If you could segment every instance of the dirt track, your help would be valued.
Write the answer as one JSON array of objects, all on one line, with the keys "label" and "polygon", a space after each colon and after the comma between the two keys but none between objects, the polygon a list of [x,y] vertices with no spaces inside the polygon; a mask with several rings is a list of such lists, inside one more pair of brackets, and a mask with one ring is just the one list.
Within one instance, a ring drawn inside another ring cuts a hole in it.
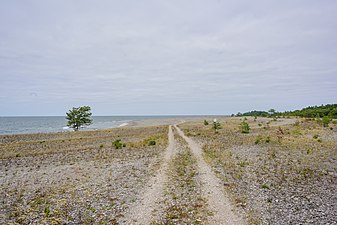
[{"label": "dirt track", "polygon": [[[235,214],[228,198],[222,189],[221,181],[217,178],[209,165],[207,165],[202,156],[202,150],[199,145],[189,138],[174,124],[174,127],[179,135],[187,142],[189,148],[197,161],[197,170],[201,184],[202,194],[207,199],[208,210],[212,216],[208,218],[207,224],[244,224],[244,220]],[[156,215],[163,199],[164,193],[163,193],[165,184],[168,180],[167,173],[168,165],[173,156],[177,153],[176,148],[178,143],[174,141],[174,136],[171,125],[168,133],[169,143],[168,147],[164,153],[163,160],[160,168],[155,176],[151,178],[143,191],[139,201],[135,202],[130,208],[125,218],[125,224],[149,224],[160,216]],[[207,221],[200,221],[204,223]]]}]

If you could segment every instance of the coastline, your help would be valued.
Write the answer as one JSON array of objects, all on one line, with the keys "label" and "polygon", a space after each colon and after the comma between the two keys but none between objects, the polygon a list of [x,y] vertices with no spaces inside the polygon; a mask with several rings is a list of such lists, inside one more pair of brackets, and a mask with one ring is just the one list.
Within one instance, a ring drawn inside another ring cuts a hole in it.
[{"label": "coastline", "polygon": [[208,120],[212,120],[215,118],[221,119],[222,120],[229,117],[225,116],[214,116],[206,115],[204,116],[184,116],[172,118],[163,118],[153,119],[139,120],[128,122],[130,123],[126,126],[129,127],[144,127],[153,126],[172,125],[187,122],[195,122],[202,121],[206,119]]},{"label": "coastline", "polygon": [[[130,127],[145,127],[152,126],[171,125],[184,122],[195,122],[201,120],[207,119],[212,120],[215,116],[169,116],[165,117],[155,116],[147,118],[144,116],[138,116],[141,118],[134,117],[129,120],[125,116],[120,122],[112,121],[117,124],[111,124],[111,126],[103,127],[99,127],[101,124],[98,125],[94,123],[92,127],[88,127],[80,130],[79,132],[108,130],[112,129]],[[5,130],[0,132],[0,136],[17,135],[24,135],[45,134],[49,134],[66,133],[73,132],[72,129],[67,129],[66,130],[64,126],[59,129],[53,127],[49,127],[48,130],[44,131],[35,130],[30,126],[26,129],[16,131],[15,132],[13,128],[7,132]],[[216,117],[220,119],[220,116]],[[112,122],[107,122],[110,123]]]}]

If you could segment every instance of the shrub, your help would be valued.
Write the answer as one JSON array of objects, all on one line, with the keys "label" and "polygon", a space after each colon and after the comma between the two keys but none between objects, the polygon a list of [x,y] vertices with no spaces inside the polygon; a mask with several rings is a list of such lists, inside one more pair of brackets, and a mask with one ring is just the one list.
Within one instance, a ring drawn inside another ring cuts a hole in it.
[{"label": "shrub", "polygon": [[120,139],[118,139],[112,142],[112,146],[116,149],[122,149],[123,145],[123,144]]},{"label": "shrub", "polygon": [[259,144],[262,139],[261,136],[258,136],[255,141],[255,144]]},{"label": "shrub", "polygon": [[148,143],[149,146],[156,145],[156,141],[154,140],[150,140]]},{"label": "shrub", "polygon": [[240,125],[241,134],[242,133],[249,133],[250,129],[249,124],[247,122],[243,121]]},{"label": "shrub", "polygon": [[209,125],[208,121],[206,120],[204,120],[204,124],[205,126]]},{"label": "shrub", "polygon": [[213,124],[212,128],[216,131],[214,132],[217,133],[219,128],[220,130],[221,128],[221,124],[215,120],[213,123]]},{"label": "shrub", "polygon": [[331,120],[329,117],[325,116],[322,118],[322,121],[323,127],[328,127]]},{"label": "shrub", "polygon": [[266,141],[266,143],[270,143],[271,139],[270,140],[270,136],[267,136]]},{"label": "shrub", "polygon": [[261,184],[261,188],[266,189],[270,189],[270,188],[267,184],[263,184],[262,186]]},{"label": "shrub", "polygon": [[317,134],[316,133],[313,137],[314,139],[318,139],[319,135]]}]

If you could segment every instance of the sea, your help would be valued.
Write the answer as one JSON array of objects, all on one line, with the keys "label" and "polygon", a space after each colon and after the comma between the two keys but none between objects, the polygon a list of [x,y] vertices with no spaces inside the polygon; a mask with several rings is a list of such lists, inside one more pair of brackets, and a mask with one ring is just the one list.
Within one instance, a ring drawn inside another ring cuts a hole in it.
[{"label": "sea", "polygon": [[[32,117],[0,117],[0,135],[9,134],[14,134],[37,133],[62,132],[72,131],[66,126],[67,122],[66,118],[63,116],[36,116]],[[93,130],[120,127],[127,125],[133,121],[137,121],[151,119],[170,118],[179,117],[177,116],[92,116],[93,124],[89,126],[83,128],[82,130]]]}]

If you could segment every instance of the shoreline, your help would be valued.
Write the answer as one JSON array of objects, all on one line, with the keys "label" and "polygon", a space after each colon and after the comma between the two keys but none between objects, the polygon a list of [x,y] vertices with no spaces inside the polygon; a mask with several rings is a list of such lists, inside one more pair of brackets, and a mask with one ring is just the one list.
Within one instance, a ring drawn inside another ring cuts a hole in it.
[{"label": "shoreline", "polygon": [[[206,119],[212,120],[216,116],[209,116],[205,115],[207,116],[188,116],[160,118],[154,118],[135,120],[125,122],[121,121],[122,123],[118,125],[112,127],[100,128],[89,128],[78,130],[81,132],[93,132],[98,131],[109,130],[119,128],[141,127],[158,126],[167,125],[171,125],[184,122],[194,122]],[[0,137],[6,136],[19,135],[26,135],[47,134],[63,134],[75,132],[73,130],[69,129],[64,129],[64,127],[63,126],[63,130],[47,132],[29,132],[7,133],[0,133]],[[217,118],[224,118],[227,116],[217,116]]]}]

